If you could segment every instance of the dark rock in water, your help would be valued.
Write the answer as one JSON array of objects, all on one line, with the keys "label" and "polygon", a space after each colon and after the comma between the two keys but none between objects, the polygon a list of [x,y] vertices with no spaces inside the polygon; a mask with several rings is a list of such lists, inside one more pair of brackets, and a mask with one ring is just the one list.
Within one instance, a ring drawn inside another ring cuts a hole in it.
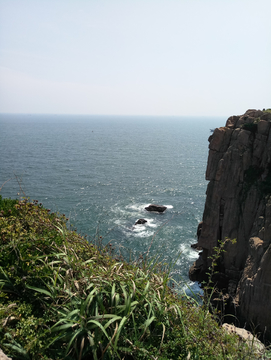
[{"label": "dark rock in water", "polygon": [[199,257],[190,268],[189,271],[189,276],[190,280],[199,282],[208,281],[208,276],[205,271],[206,252],[207,251],[203,249],[203,251],[199,253]]},{"label": "dark rock in water", "polygon": [[148,211],[161,212],[163,212],[168,208],[165,206],[158,205],[152,204],[144,208]]},{"label": "dark rock in water", "polygon": [[194,243],[196,244],[191,244],[191,248],[198,250],[198,251],[202,250],[202,247],[197,244],[199,243]]},{"label": "dark rock in water", "polygon": [[[198,225],[197,230],[197,237],[198,241],[199,241],[199,240],[201,233],[203,222],[202,220]],[[198,242],[197,243],[193,244],[191,244],[191,248],[192,248],[199,251],[203,250],[204,249],[200,246],[199,246]]]},{"label": "dark rock in water", "polygon": [[135,225],[139,224],[143,224],[147,222],[147,220],[143,219],[138,219],[135,224]]}]

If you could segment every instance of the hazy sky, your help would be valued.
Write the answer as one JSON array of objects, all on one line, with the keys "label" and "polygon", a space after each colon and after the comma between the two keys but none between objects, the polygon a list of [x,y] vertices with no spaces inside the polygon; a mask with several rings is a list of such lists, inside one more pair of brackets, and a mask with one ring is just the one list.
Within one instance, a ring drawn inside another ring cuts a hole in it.
[{"label": "hazy sky", "polygon": [[271,0],[32,0],[0,0],[0,112],[27,113],[50,113],[144,115],[224,115],[241,114],[249,108],[271,107]]}]

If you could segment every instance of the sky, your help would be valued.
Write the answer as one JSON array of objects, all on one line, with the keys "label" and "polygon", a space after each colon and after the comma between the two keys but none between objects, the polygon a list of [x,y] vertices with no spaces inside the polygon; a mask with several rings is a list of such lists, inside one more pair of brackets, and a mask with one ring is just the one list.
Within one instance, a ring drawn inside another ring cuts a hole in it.
[{"label": "sky", "polygon": [[271,107],[271,0],[32,0],[0,0],[0,113],[127,115],[210,116],[228,116],[241,114],[250,108],[261,109]]}]

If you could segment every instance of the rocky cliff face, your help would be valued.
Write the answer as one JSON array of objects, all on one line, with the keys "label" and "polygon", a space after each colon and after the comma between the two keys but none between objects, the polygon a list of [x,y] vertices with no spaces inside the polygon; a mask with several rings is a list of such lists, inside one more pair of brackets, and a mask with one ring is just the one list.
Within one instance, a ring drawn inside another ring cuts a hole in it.
[{"label": "rocky cliff face", "polygon": [[[231,116],[227,121],[225,127],[215,129],[209,140],[209,153],[206,176],[209,181],[201,231],[198,240],[198,246],[203,249],[198,259],[190,269],[190,279],[196,281],[202,281],[206,276],[206,272],[210,263],[208,257],[213,254],[213,248],[218,245],[218,240],[226,241],[225,252],[220,260],[217,280],[220,287],[228,297],[231,304],[236,310],[237,316],[248,324],[256,326],[256,330],[265,333],[265,337],[271,339],[271,129],[271,111],[249,110],[244,114],[240,116]],[[236,239],[235,244],[225,239]]]}]

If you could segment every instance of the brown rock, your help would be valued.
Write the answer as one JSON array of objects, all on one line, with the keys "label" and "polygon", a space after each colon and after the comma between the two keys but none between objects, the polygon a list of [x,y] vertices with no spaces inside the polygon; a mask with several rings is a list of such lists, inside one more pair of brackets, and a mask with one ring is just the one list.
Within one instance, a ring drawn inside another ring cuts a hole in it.
[{"label": "brown rock", "polygon": [[232,130],[224,127],[225,128],[221,127],[222,128],[217,128],[215,129],[213,135],[209,138],[210,140],[209,150],[221,151],[225,151],[228,146],[230,139],[231,133],[232,135]]},{"label": "brown rock", "polygon": [[261,117],[261,120],[271,121],[271,113],[269,112],[265,112],[261,115],[260,119]]},{"label": "brown rock", "polygon": [[271,244],[267,249],[262,257],[258,267],[254,265],[254,261],[259,261],[260,251],[262,252],[262,245],[261,243],[259,249],[255,248],[253,252],[256,252],[256,257],[251,256],[250,261],[252,265],[248,261],[246,265],[251,267],[251,277],[248,278],[242,277],[239,284],[239,304],[241,313],[250,323],[257,324],[259,330],[265,333],[266,338],[270,339],[271,335],[271,330],[269,326],[271,322],[270,300],[271,296],[271,264],[270,260],[271,256]]},{"label": "brown rock", "polygon": [[[197,245],[203,249],[198,260],[191,267],[189,275],[192,281],[202,281],[211,262],[210,257],[214,253],[214,249],[218,244],[218,240],[224,241],[226,251],[221,257],[218,267],[218,273],[225,276],[229,280],[222,285],[228,285],[225,291],[235,308],[240,321],[253,322],[259,332],[265,333],[266,339],[271,340],[271,301],[271,196],[267,181],[270,182],[271,170],[271,126],[262,111],[251,109],[241,116],[231,117],[227,120],[226,127],[216,129],[210,138],[208,162],[206,172],[206,179],[210,181],[207,187],[205,207]],[[252,131],[243,128],[244,124],[257,124]],[[225,239],[236,239],[235,243]]]},{"label": "brown rock", "polygon": [[226,123],[226,127],[234,129],[236,126],[238,119],[239,121],[240,116],[232,116],[230,117],[229,117]]},{"label": "brown rock", "polygon": [[252,333],[247,330],[246,329],[237,327],[233,325],[227,324],[229,323],[225,323],[221,326],[225,329],[226,332],[230,334],[234,333],[238,335],[242,341],[246,342],[249,346],[250,347],[259,355],[263,354],[265,350],[265,346],[264,345],[257,337],[252,335]]},{"label": "brown rock", "polygon": [[245,116],[249,116],[255,118],[261,117],[263,115],[263,111],[254,109],[250,109],[246,111],[244,115]]},{"label": "brown rock", "polygon": [[267,138],[265,135],[257,134],[256,133],[253,145],[253,159],[252,164],[255,165],[259,165],[259,160],[262,158],[264,150],[266,149],[267,139]]},{"label": "brown rock", "polygon": [[267,136],[269,132],[270,127],[270,123],[269,122],[264,120],[260,120],[258,123],[258,132],[259,134]]},{"label": "brown rock", "polygon": [[11,358],[7,357],[1,349],[0,350],[0,360],[13,360]]}]

